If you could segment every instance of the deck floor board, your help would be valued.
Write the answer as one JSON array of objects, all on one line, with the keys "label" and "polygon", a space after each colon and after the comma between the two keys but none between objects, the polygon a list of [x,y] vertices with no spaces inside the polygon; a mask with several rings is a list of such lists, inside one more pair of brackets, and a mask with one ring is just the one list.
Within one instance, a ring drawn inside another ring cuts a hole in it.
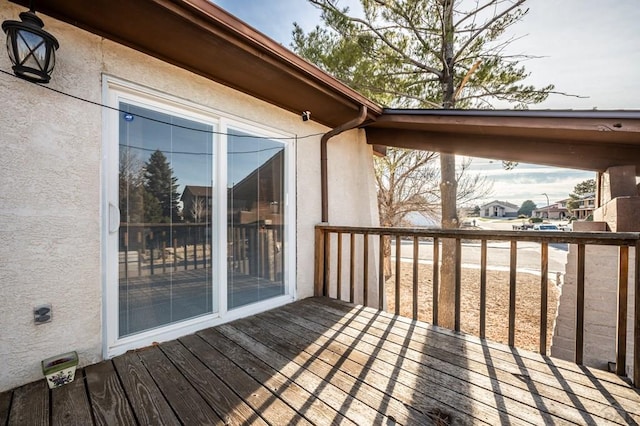
[{"label": "deck floor board", "polygon": [[[406,334],[402,336],[390,332],[383,334],[371,328],[366,329],[371,334],[363,338],[355,333],[363,330],[366,326],[353,324],[338,337],[347,347],[368,345],[373,348],[381,344],[386,351],[377,354],[376,358],[396,362],[399,356],[404,357],[402,361],[403,371],[415,374],[419,383],[422,379],[422,369],[429,368],[432,372],[431,379],[445,375],[450,375],[468,383],[468,388],[471,392],[477,387],[487,390],[493,390],[496,395],[500,395],[506,412],[516,412],[523,416],[527,415],[537,423],[536,414],[533,410],[550,414],[555,423],[565,420],[578,423],[583,419],[588,419],[591,413],[596,413],[595,420],[605,424],[607,420],[597,415],[609,408],[610,402],[593,401],[578,394],[560,392],[561,387],[555,388],[533,381],[526,371],[513,371],[509,373],[496,369],[490,369],[484,364],[471,360],[460,352],[448,350],[447,345],[452,339],[437,339],[427,345],[407,338]],[[298,310],[303,313],[307,319],[313,319],[321,330],[331,326],[331,314],[325,311],[319,316],[316,309],[308,310]],[[614,414],[614,419],[624,425],[626,419]],[[451,386],[445,376],[442,380],[442,385]],[[640,421],[640,417],[634,414],[630,414],[635,421]],[[336,330],[338,326],[334,325],[331,329]],[[631,409],[638,410],[637,405]]]},{"label": "deck floor board", "polygon": [[85,372],[88,393],[91,404],[95,424],[101,426],[118,425],[127,426],[137,424],[135,417],[118,378],[112,362],[106,361],[86,367]]},{"label": "deck floor board", "polygon": [[78,371],[74,383],[49,391],[44,379],[0,394],[0,425],[134,424],[291,425],[347,425],[392,424],[396,425],[495,424],[526,425],[551,424],[618,425],[640,425],[640,392],[615,375],[473,337],[375,310],[324,298],[312,298],[147,348],[131,352]]}]

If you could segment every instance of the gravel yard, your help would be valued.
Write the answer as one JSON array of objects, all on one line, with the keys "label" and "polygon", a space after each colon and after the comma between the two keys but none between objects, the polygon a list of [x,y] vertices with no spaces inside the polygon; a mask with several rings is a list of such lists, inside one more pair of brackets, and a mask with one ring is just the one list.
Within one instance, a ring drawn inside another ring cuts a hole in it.
[{"label": "gravel yard", "polygon": [[[516,328],[515,341],[516,347],[538,352],[539,348],[540,300],[540,277],[532,274],[518,272],[517,277],[516,304]],[[509,272],[488,270],[487,275],[487,288],[486,339],[508,344],[509,278]],[[476,269],[463,268],[461,280],[461,331],[479,336],[480,270]],[[418,274],[419,279],[418,306],[418,320],[432,323],[432,266],[428,264],[420,264]],[[413,268],[411,263],[403,263],[401,267],[401,305],[400,314],[407,317],[412,317],[413,297]],[[549,350],[556,316],[560,292],[555,280],[549,279],[547,335],[547,351]],[[391,276],[386,284],[387,311],[395,313],[395,276]],[[395,264],[392,268],[395,272]]]}]

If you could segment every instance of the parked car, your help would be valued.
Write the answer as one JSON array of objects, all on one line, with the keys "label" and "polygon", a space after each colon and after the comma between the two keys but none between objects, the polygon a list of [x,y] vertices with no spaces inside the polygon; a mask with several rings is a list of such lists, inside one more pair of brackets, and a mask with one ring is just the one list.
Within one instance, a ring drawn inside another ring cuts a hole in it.
[{"label": "parked car", "polygon": [[535,230],[542,231],[558,231],[560,230],[557,225],[551,224],[536,224],[533,229]]}]

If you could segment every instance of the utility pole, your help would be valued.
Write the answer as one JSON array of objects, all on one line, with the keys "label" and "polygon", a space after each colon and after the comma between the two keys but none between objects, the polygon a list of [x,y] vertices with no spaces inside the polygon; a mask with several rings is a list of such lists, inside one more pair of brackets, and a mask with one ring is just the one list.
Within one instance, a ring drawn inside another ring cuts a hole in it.
[{"label": "utility pole", "polygon": [[549,211],[550,207],[549,198],[547,194],[548,193],[543,193],[540,195],[544,195],[546,197],[547,203],[547,208],[546,206],[547,213],[547,217],[548,221],[550,219],[549,215]]}]

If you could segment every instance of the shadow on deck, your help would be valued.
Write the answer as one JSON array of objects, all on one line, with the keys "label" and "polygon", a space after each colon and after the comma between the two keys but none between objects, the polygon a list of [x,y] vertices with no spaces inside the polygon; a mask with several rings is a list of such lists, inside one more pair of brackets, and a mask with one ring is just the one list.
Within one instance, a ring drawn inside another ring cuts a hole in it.
[{"label": "shadow on deck", "polygon": [[50,391],[43,380],[0,394],[0,425],[47,424],[269,424],[274,425],[297,424],[420,424],[637,424],[640,420],[640,394],[616,375],[497,344],[371,309],[322,298],[314,298],[134,352],[79,370],[72,384]]}]

